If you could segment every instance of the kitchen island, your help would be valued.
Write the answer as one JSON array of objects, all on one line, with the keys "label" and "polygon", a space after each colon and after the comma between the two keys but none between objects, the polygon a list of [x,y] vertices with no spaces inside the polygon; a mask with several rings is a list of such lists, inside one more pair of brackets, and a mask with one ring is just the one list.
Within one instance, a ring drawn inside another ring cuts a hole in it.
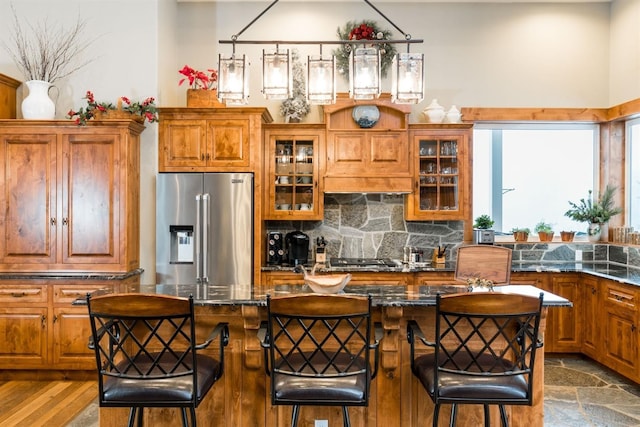
[{"label": "kitchen island", "polygon": [[[263,351],[256,336],[261,321],[266,319],[266,294],[282,295],[310,292],[306,286],[281,284],[273,287],[263,286],[146,285],[128,287],[126,291],[186,296],[193,295],[196,303],[197,333],[203,339],[214,324],[221,321],[229,322],[230,341],[225,353],[225,373],[197,410],[198,424],[202,426],[254,427],[269,426],[289,426],[292,407],[271,405],[268,382],[263,363]],[[436,293],[467,292],[466,286],[382,286],[346,285],[345,294],[372,295],[374,310],[374,321],[381,322],[384,330],[378,376],[373,380],[369,407],[350,409],[352,426],[365,427],[419,426],[430,425],[433,409],[431,400],[410,371],[409,346],[406,340],[406,325],[409,320],[417,321],[428,337],[433,337]],[[513,406],[506,409],[512,426],[543,426],[544,366],[544,352],[537,352],[535,372],[534,403],[532,407]],[[306,406],[301,409],[299,426],[314,426],[314,420],[329,420],[329,426],[341,425],[341,411],[339,407],[318,407]],[[145,424],[156,426],[179,425],[179,411],[167,408],[145,410]],[[106,427],[123,425],[128,415],[127,409],[100,408],[100,426]],[[482,425],[482,408],[468,405],[459,407],[458,414],[458,425]],[[540,332],[544,332],[547,311],[554,307],[571,306],[571,301],[548,292],[544,292],[544,306]],[[517,292],[538,296],[541,290],[529,285],[496,287],[496,292]],[[448,407],[442,411],[443,425],[448,422]],[[499,420],[497,407],[491,418]]]}]

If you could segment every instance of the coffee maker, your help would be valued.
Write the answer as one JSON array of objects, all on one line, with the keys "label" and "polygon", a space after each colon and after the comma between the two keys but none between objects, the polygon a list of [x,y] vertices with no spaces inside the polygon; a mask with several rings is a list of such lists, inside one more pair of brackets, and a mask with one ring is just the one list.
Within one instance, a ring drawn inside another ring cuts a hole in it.
[{"label": "coffee maker", "polygon": [[285,238],[285,242],[287,253],[287,259],[289,264],[293,266],[302,265],[306,264],[308,262],[309,238],[306,234],[300,231],[294,231],[286,234]]}]

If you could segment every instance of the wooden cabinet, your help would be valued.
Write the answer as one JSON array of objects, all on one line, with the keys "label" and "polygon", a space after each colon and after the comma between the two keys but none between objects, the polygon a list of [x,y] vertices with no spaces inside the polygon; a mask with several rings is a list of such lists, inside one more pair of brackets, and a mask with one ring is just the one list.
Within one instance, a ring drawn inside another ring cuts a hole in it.
[{"label": "wooden cabinet", "polygon": [[4,215],[0,216],[0,271],[42,271],[65,270],[109,271],[120,272],[134,270],[139,264],[139,136],[144,128],[141,124],[125,120],[111,120],[79,127],[70,122],[0,120],[0,208]]},{"label": "wooden cabinet", "polygon": [[159,113],[159,172],[197,171],[202,172],[252,172],[258,167],[260,157],[259,142],[261,138],[261,124],[273,121],[266,108],[160,108]]},{"label": "wooden cabinet", "polygon": [[463,124],[455,125],[411,125],[410,140],[413,156],[413,192],[406,197],[405,217],[409,220],[471,220],[470,192],[471,170],[470,166],[471,132],[472,125]]},{"label": "wooden cabinet", "polygon": [[601,322],[602,316],[600,307],[603,305],[603,295],[597,278],[585,275],[580,278],[580,284],[582,308],[581,318],[582,342],[581,352],[586,355],[596,360],[600,358],[602,351]]},{"label": "wooden cabinet", "polygon": [[[336,104],[325,106],[324,111],[327,134],[326,148],[322,152],[323,191],[344,193],[353,192],[408,192],[412,190],[411,149],[407,134],[410,106],[391,103],[390,97],[384,96],[376,100],[357,102],[345,96],[340,96]],[[379,119],[372,127],[361,128],[354,119],[354,110],[364,106],[378,109]]]},{"label": "wooden cabinet", "polygon": [[638,357],[638,302],[639,294],[636,286],[622,284],[609,280],[602,280],[602,286],[604,297],[604,316],[602,320],[603,353],[601,362],[619,373],[635,381],[639,379],[638,365],[640,361]]},{"label": "wooden cabinet", "polygon": [[324,143],[324,125],[272,125],[266,127],[264,135],[265,145],[265,194],[264,219],[273,220],[283,219],[322,220],[324,199],[321,195],[318,173],[319,169],[318,154],[320,145]]},{"label": "wooden cabinet", "polygon": [[0,328],[3,332],[0,336],[0,368],[40,367],[45,366],[49,358],[48,347],[48,324],[49,320],[48,299],[48,290],[46,286],[41,284],[27,284],[1,283],[0,288]]},{"label": "wooden cabinet", "polygon": [[557,307],[550,310],[547,317],[547,321],[545,342],[549,344],[548,348],[544,348],[546,352],[572,353],[581,351],[582,339],[581,315],[582,309],[582,295],[578,273],[569,273],[565,274],[551,274],[551,286],[548,290],[555,294],[565,298],[572,302],[572,307]]},{"label": "wooden cabinet", "polygon": [[139,275],[121,280],[85,280],[71,279],[62,284],[57,281],[8,279],[0,281],[0,330],[8,332],[0,335],[0,370],[27,369],[66,370],[95,370],[95,355],[87,346],[91,333],[86,306],[72,306],[73,301],[99,289],[120,289],[139,282]]}]

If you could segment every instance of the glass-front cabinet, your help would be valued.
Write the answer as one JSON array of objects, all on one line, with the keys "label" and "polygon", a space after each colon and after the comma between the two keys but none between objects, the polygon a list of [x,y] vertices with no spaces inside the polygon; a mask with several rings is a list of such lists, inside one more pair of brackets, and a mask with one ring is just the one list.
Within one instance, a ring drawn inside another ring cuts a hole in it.
[{"label": "glass-front cabinet", "polygon": [[410,220],[466,220],[470,213],[470,194],[469,188],[470,178],[469,158],[471,134],[471,125],[417,125],[411,131],[411,139],[414,152],[414,191],[407,197],[406,218]]},{"label": "glass-front cabinet", "polygon": [[267,219],[322,219],[322,198],[319,197],[318,158],[319,143],[322,133],[314,128],[304,128],[288,125],[288,128],[280,129],[276,126],[269,127],[265,134],[265,139],[267,143],[266,166],[266,188],[269,196],[266,200],[265,213]]}]

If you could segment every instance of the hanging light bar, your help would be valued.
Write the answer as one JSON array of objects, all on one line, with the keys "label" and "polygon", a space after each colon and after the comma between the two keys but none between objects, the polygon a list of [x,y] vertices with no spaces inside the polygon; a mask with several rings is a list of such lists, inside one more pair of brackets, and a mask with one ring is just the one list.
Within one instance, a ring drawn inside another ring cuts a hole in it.
[{"label": "hanging light bar", "polygon": [[323,57],[322,52],[322,45],[320,45],[320,56],[308,56],[307,65],[306,94],[308,102],[312,104],[323,105],[335,103],[336,97],[336,61],[335,56]]},{"label": "hanging light bar", "polygon": [[275,51],[268,53],[263,49],[263,85],[262,92],[266,99],[285,99],[291,97],[292,87],[291,57],[289,49],[279,49],[277,45]]},{"label": "hanging light bar", "polygon": [[424,54],[412,53],[407,52],[405,53],[397,53],[394,58],[392,65],[392,86],[391,97],[393,103],[414,104],[421,102],[424,97],[424,87],[423,83],[424,79],[423,68],[424,58]]},{"label": "hanging light bar", "polygon": [[[349,64],[350,71],[349,80],[350,95],[355,99],[373,99],[379,97],[381,90],[381,61],[378,44],[402,44],[423,43],[423,40],[413,40],[410,35],[405,33],[368,0],[363,0],[406,38],[402,40],[338,40],[316,41],[252,40],[238,40],[238,37],[275,5],[280,0],[275,0],[230,40],[219,40],[219,44],[233,44],[234,53],[230,59],[223,59],[220,54],[218,93],[219,99],[229,104],[246,104],[248,100],[248,64],[243,54],[241,61],[235,57],[235,44],[249,44],[253,45],[266,44],[276,45],[275,53],[268,53],[263,50],[263,85],[262,92],[267,99],[284,99],[290,96],[292,87],[291,58],[288,50],[279,50],[277,45],[320,45],[320,56],[309,56],[307,64],[307,98],[310,103],[319,104],[335,103],[335,57],[326,58],[322,56],[322,45],[350,45],[352,49]],[[419,54],[410,54],[398,54],[395,60],[392,101],[399,103],[416,103],[423,98],[423,56]],[[232,77],[234,82],[243,82],[242,88],[224,86],[232,83]],[[238,67],[243,70],[242,77],[238,73]],[[224,77],[225,72],[229,72],[228,81]]]},{"label": "hanging light bar", "polygon": [[249,78],[248,68],[249,64],[244,54],[240,57],[235,55],[235,45],[232,54],[230,58],[225,58],[219,53],[218,68],[218,99],[228,105],[244,105],[248,103],[249,91]]},{"label": "hanging light bar", "polygon": [[349,89],[350,95],[353,99],[362,100],[377,99],[381,92],[380,84],[381,80],[381,72],[380,63],[381,59],[379,49],[371,47],[369,48],[357,48],[350,53],[349,66]]}]

